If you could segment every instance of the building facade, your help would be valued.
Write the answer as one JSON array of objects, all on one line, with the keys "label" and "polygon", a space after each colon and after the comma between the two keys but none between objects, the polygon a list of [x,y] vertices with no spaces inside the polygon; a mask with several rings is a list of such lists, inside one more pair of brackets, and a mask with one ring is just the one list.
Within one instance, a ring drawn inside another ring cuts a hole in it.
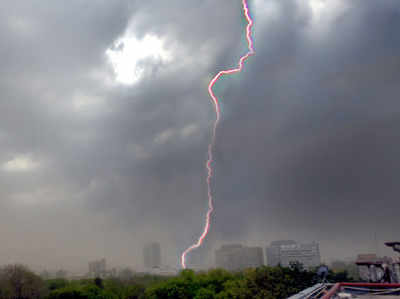
[{"label": "building facade", "polygon": [[263,252],[261,247],[249,247],[238,244],[232,244],[230,245],[224,245],[219,249],[215,251],[216,265],[217,267],[222,268],[233,271],[238,270],[254,267],[258,267],[263,265],[264,261]]},{"label": "building facade", "polygon": [[276,266],[280,264],[281,266],[288,267],[293,262],[298,262],[302,264],[304,268],[308,269],[310,268],[319,266],[321,263],[320,253],[319,248],[319,244],[315,242],[304,244],[298,243],[294,241],[290,240],[284,240],[280,241],[271,242],[270,246],[266,248],[267,265],[272,266]]},{"label": "building facade", "polygon": [[104,258],[99,260],[93,261],[88,263],[89,269],[89,277],[100,277],[102,278],[106,276],[106,261]]},{"label": "building facade", "polygon": [[143,250],[144,262],[144,266],[149,269],[154,268],[160,268],[161,266],[161,251],[160,244],[155,242],[146,245]]}]

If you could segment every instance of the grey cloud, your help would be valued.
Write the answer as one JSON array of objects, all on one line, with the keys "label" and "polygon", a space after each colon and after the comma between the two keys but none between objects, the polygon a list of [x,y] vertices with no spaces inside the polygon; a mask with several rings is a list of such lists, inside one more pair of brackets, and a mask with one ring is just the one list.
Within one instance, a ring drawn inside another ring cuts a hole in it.
[{"label": "grey cloud", "polygon": [[[8,4],[8,10],[2,10],[0,35],[6,46],[1,48],[0,157],[2,164],[19,155],[28,155],[42,166],[35,171],[14,173],[1,170],[2,221],[7,224],[1,240],[11,245],[3,250],[1,263],[20,258],[25,262],[84,270],[86,260],[104,255],[114,264],[140,265],[142,242],[156,239],[162,242],[167,263],[177,266],[179,253],[198,236],[202,228],[206,209],[205,162],[211,127],[215,114],[206,89],[211,75],[234,64],[245,49],[240,1],[199,1],[192,3],[185,1],[108,2],[98,1],[88,4],[78,0],[63,4],[47,1]],[[324,257],[351,255],[369,246],[370,231],[377,230],[383,238],[394,238],[397,221],[394,212],[397,206],[397,139],[398,49],[400,45],[396,32],[400,5],[395,1],[345,1],[349,8],[330,23],[322,36],[313,35],[313,11],[307,2],[288,1],[266,1],[279,7],[279,14],[266,20],[256,13],[255,34],[256,56],[249,58],[242,74],[221,80],[216,87],[223,109],[214,156],[215,176],[212,183],[216,209],[209,241],[205,243],[204,252],[209,252],[221,242],[267,242],[280,238],[321,240]],[[151,33],[165,40],[166,48],[176,55],[173,65],[150,59],[140,63],[147,70],[143,79],[133,86],[111,85],[104,81],[113,74],[104,52],[129,29],[138,39]],[[22,248],[22,240],[45,240],[47,245]],[[82,99],[82,106],[76,107],[76,101]],[[334,252],[339,243],[342,249]]]}]

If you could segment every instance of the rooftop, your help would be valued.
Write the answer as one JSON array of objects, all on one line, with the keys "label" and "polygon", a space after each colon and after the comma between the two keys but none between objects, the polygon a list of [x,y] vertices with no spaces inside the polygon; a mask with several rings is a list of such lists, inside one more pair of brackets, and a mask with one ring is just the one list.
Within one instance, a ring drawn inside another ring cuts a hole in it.
[{"label": "rooftop", "polygon": [[376,299],[400,299],[400,284],[396,283],[345,283],[327,284],[319,283],[287,299],[329,299],[350,298],[355,299],[359,298],[363,299],[367,299],[371,298]]},{"label": "rooftop", "polygon": [[344,298],[360,298],[364,299],[371,298],[377,299],[378,298],[383,298],[388,299],[393,298],[400,299],[400,284],[388,283],[336,283],[324,296],[320,297],[323,299]]}]

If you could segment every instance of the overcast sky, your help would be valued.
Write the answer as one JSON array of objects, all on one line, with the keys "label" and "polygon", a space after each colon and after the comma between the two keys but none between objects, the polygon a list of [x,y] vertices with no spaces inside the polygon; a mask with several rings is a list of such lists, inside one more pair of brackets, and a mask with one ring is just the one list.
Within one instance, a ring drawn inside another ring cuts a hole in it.
[{"label": "overcast sky", "polygon": [[[90,259],[106,257],[110,265],[142,266],[142,246],[149,241],[160,241],[164,263],[178,267],[180,253],[195,241],[202,231],[207,205],[204,162],[215,115],[207,90],[210,79],[220,70],[234,66],[240,56],[246,52],[245,27],[240,0],[165,1],[83,0],[61,1],[5,1],[0,13],[0,146],[0,263],[21,262],[37,268],[85,270]],[[215,149],[215,175],[212,183],[215,205],[210,236],[205,247],[208,252],[223,243],[239,242],[264,246],[274,240],[320,241],[322,259],[342,258],[376,250],[383,255],[382,241],[399,239],[400,147],[400,76],[400,1],[394,0],[250,0],[251,13],[255,20],[254,35],[256,55],[249,59],[242,73],[219,81],[214,89],[221,100],[222,114]]]}]

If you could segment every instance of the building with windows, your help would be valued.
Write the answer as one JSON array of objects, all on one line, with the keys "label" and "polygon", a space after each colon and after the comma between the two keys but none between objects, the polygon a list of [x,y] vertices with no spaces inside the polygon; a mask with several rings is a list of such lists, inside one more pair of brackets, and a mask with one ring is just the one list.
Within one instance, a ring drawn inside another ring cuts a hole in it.
[{"label": "building with windows", "polygon": [[219,249],[215,251],[216,263],[217,267],[235,271],[236,270],[241,270],[247,268],[263,266],[264,262],[263,252],[261,247],[249,247],[238,244],[232,244],[230,245],[224,245]]},{"label": "building with windows", "polygon": [[319,244],[315,242],[304,244],[298,243],[292,240],[283,240],[271,242],[270,246],[266,248],[266,252],[267,264],[270,266],[276,266],[280,264],[282,266],[287,267],[293,262],[298,262],[302,264],[306,269],[320,265],[321,261],[319,248]]},{"label": "building with windows", "polygon": [[146,245],[143,250],[144,262],[144,264],[145,268],[149,269],[154,268],[160,268],[161,266],[161,251],[160,244],[156,242],[151,242],[153,243],[146,244]]}]

